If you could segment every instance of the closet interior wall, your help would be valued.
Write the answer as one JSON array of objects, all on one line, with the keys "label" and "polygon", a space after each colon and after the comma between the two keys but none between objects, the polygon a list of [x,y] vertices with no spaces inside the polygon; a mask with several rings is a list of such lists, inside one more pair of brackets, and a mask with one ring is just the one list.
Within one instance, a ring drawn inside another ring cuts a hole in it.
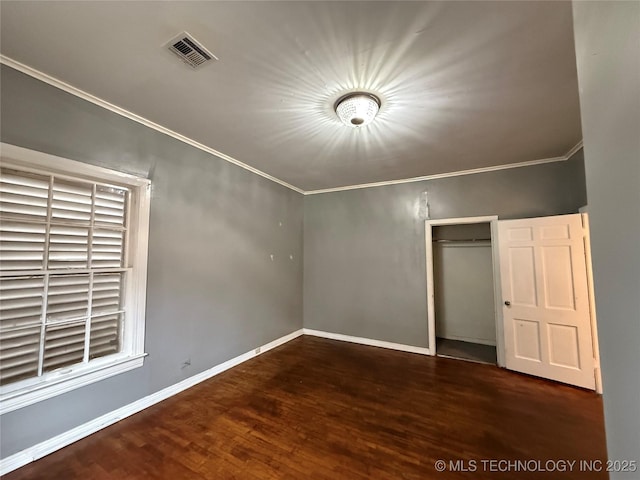
[{"label": "closet interior wall", "polygon": [[436,334],[437,338],[491,346],[496,346],[496,335],[493,270],[490,223],[469,224],[434,226],[432,232],[433,239]]}]

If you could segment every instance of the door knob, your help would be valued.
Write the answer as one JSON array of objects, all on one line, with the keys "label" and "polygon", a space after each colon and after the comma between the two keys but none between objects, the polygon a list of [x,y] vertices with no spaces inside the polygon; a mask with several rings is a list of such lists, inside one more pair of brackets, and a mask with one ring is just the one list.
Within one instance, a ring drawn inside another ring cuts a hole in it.
[{"label": "door knob", "polygon": [[506,306],[511,306],[511,302],[509,301],[505,301],[504,304]]}]

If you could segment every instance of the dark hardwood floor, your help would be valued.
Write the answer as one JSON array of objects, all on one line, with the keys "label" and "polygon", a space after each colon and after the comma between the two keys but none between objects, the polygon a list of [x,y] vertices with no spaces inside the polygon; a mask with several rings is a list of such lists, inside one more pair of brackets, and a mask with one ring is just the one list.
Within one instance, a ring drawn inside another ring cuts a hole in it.
[{"label": "dark hardwood floor", "polygon": [[[605,460],[606,452],[601,399],[598,394],[502,370],[494,366],[418,355],[304,336],[198,385],[182,393],[3,477],[7,480],[32,479],[72,480],[129,479],[324,479],[328,480],[387,479],[568,479],[607,478],[606,474],[581,472],[577,463],[567,472],[539,472],[517,471],[505,463],[483,464],[481,460],[541,460],[544,468],[546,460]],[[450,461],[456,461],[469,470],[475,460],[475,472],[452,472]],[[437,459],[445,460],[447,469],[439,473],[433,466]],[[501,465],[509,472],[497,472]],[[530,461],[526,469],[535,469]]]}]

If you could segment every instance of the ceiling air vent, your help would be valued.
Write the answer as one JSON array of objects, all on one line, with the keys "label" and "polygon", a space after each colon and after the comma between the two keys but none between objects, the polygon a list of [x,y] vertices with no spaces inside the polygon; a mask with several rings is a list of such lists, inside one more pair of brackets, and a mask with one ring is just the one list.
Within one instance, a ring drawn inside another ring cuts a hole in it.
[{"label": "ceiling air vent", "polygon": [[194,70],[200,68],[204,65],[213,60],[219,60],[213,54],[195,40],[194,37],[186,32],[183,32],[168,42],[166,46],[168,49],[179,57]]}]

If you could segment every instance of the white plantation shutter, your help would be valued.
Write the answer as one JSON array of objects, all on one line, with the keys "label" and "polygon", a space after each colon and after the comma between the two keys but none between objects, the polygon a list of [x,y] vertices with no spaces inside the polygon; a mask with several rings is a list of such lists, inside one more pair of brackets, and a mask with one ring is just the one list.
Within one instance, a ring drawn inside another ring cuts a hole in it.
[{"label": "white plantation shutter", "polygon": [[0,179],[0,208],[4,217],[13,217],[24,218],[28,220],[41,221],[46,221],[49,193],[50,179],[44,176],[28,174],[4,169]]},{"label": "white plantation shutter", "polygon": [[44,259],[44,254],[46,234],[46,228],[45,224],[41,224],[22,222],[18,222],[10,220],[2,220],[0,223],[0,267],[3,271],[24,270],[33,270],[42,268]]},{"label": "white plantation shutter", "polygon": [[128,189],[80,180],[4,168],[0,170],[0,305],[0,384],[4,385],[22,380],[36,378],[47,372],[120,352],[122,345],[122,323],[124,319],[123,287],[130,269],[124,264],[127,233],[127,211],[130,193]]},{"label": "white plantation shutter", "polygon": [[93,233],[92,244],[92,250],[91,267],[96,268],[101,268],[118,267],[122,266],[123,259],[122,255],[123,251],[124,236],[122,231],[101,229],[96,228]]},{"label": "white plantation shutter", "polygon": [[124,227],[125,207],[125,191],[108,187],[100,186],[96,187],[95,212],[95,221],[96,225],[115,226],[120,227]]},{"label": "white plantation shutter", "polygon": [[47,299],[46,323],[53,323],[81,319],[86,319],[88,314],[90,282],[90,277],[87,273],[82,275],[50,275],[48,284]]},{"label": "white plantation shutter", "polygon": [[15,381],[38,375],[41,328],[41,315],[44,290],[44,276],[35,277],[9,277],[0,279],[0,379],[2,383]]},{"label": "white plantation shutter", "polygon": [[84,225],[89,225],[91,220],[92,202],[92,194],[93,186],[89,184],[71,182],[55,179],[53,183],[51,221],[57,223],[78,223]]},{"label": "white plantation shutter", "polygon": [[94,277],[90,341],[89,346],[89,357],[94,358],[118,352],[119,343],[119,328],[122,313],[121,304],[123,281],[123,274],[96,274]]},{"label": "white plantation shutter", "polygon": [[44,176],[27,174],[6,170],[0,176],[0,210],[2,217],[0,224],[0,269],[5,270],[27,270],[40,269],[43,265],[47,214],[50,179]]},{"label": "white plantation shutter", "polygon": [[89,351],[89,358],[92,359],[119,352],[119,327],[121,323],[121,314],[114,314],[91,318],[91,329]]},{"label": "white plantation shutter", "polygon": [[47,371],[81,362],[83,361],[84,355],[86,321],[58,325],[46,326],[44,349],[43,370]]},{"label": "white plantation shutter", "polygon": [[41,327],[34,327],[11,331],[4,332],[0,340],[0,347],[2,350],[2,369],[0,377],[3,384],[34,377],[38,374],[40,339],[40,335]]},{"label": "white plantation shutter", "polygon": [[111,314],[120,312],[120,305],[122,282],[122,274],[98,274],[94,275],[93,285],[92,306],[92,316],[96,317],[102,315]]},{"label": "white plantation shutter", "polygon": [[51,224],[50,228],[48,260],[48,268],[54,269],[86,268],[87,266],[89,247],[89,228],[64,225]]},{"label": "white plantation shutter", "polygon": [[44,292],[44,276],[35,276],[33,277],[3,277],[0,281],[0,330],[4,331],[8,329],[13,329],[31,325],[39,325],[41,322],[41,315]]}]

